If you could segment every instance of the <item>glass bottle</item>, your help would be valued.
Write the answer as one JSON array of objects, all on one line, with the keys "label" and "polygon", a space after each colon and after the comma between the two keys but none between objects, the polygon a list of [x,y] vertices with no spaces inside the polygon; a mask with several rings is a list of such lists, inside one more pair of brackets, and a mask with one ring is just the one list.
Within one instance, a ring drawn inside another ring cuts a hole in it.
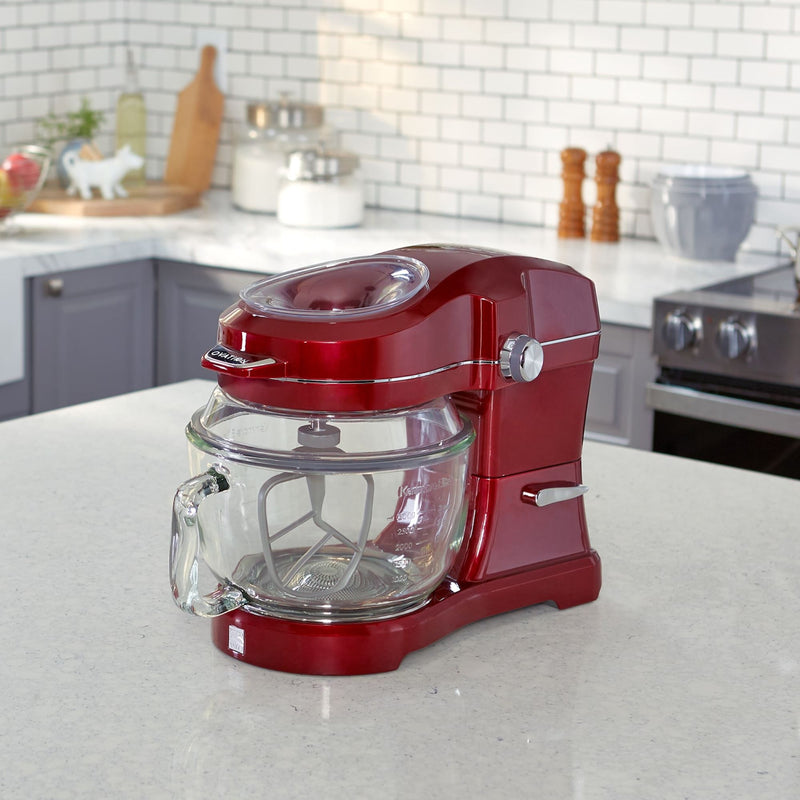
[{"label": "glass bottle", "polygon": [[[139,87],[137,72],[132,51],[129,47],[127,55],[126,77],[123,91],[118,99],[116,111],[116,151],[128,144],[132,151],[144,159],[146,152],[146,109],[142,93]],[[145,168],[144,164],[139,168],[128,172],[123,181],[124,185],[133,186],[143,184],[145,179]]]}]

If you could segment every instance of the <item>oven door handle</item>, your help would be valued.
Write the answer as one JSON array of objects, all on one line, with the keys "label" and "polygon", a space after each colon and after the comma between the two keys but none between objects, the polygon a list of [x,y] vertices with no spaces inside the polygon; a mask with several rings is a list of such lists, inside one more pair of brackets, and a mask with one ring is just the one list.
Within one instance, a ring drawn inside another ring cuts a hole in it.
[{"label": "oven door handle", "polygon": [[682,387],[668,386],[651,382],[646,385],[646,406],[656,411],[661,411],[684,417],[723,424],[735,427],[796,438],[800,438],[800,411],[794,409],[701,392],[696,390]]}]

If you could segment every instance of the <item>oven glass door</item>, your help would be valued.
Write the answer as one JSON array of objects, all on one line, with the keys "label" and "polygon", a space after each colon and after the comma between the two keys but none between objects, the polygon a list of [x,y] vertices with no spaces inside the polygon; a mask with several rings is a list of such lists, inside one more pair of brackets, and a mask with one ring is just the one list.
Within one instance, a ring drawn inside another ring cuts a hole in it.
[{"label": "oven glass door", "polygon": [[664,369],[656,383],[650,384],[647,390],[647,404],[655,411],[653,443],[654,451],[800,479],[800,391],[789,387],[738,382],[675,370]]}]

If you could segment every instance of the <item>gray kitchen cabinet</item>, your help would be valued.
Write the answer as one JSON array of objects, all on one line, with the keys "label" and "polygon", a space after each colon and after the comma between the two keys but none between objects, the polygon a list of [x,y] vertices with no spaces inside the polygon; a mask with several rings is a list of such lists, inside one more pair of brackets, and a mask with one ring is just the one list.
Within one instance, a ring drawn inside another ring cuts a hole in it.
[{"label": "gray kitchen cabinet", "polygon": [[[29,375],[27,370],[22,380],[0,385],[0,422],[29,414],[31,404]],[[23,341],[25,355],[23,363],[27,364],[29,360],[29,345],[28,338],[24,336]],[[29,282],[25,283],[25,308],[28,308],[29,288]]]},{"label": "gray kitchen cabinet", "polygon": [[30,383],[26,376],[25,379],[8,384],[0,385],[0,422],[14,418],[26,415],[30,412]]},{"label": "gray kitchen cabinet", "polygon": [[587,411],[586,438],[649,450],[652,446],[653,412],[645,405],[645,385],[656,377],[656,363],[651,351],[651,330],[624,326],[603,324],[599,355],[595,363]]},{"label": "gray kitchen cabinet", "polygon": [[213,268],[184,263],[159,260],[157,264],[158,286],[157,317],[158,321],[157,370],[157,384],[163,384],[195,378],[213,378],[213,374],[199,366],[201,357],[217,340],[218,317],[227,307],[236,301],[240,290],[263,276],[249,271]]},{"label": "gray kitchen cabinet", "polygon": [[150,259],[33,277],[30,283],[29,324],[31,411],[38,412],[150,387],[154,384],[155,362],[155,319],[153,298],[156,284]]}]

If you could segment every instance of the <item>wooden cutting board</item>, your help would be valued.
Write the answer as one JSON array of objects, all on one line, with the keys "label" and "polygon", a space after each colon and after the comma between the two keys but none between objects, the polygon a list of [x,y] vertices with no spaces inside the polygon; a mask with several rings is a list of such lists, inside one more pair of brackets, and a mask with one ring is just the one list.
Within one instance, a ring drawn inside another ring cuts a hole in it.
[{"label": "wooden cutting board", "polygon": [[128,198],[117,198],[106,200],[98,196],[86,201],[79,196],[71,197],[61,188],[44,188],[27,211],[33,212],[93,217],[134,216],[153,216],[170,214],[200,205],[200,194],[190,188],[153,182],[140,187],[130,187]]},{"label": "wooden cutting board", "polygon": [[223,113],[224,96],[214,81],[213,70],[217,49],[208,44],[202,49],[200,65],[196,76],[178,95],[171,139],[164,175],[164,183],[186,187],[198,193],[209,189],[215,159]]}]

